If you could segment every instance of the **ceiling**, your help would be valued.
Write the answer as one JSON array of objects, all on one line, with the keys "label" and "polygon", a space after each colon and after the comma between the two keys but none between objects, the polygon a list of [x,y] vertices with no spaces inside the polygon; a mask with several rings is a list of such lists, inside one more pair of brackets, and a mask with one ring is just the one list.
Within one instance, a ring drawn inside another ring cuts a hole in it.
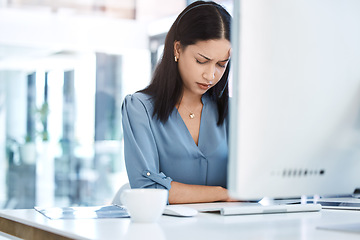
[{"label": "ceiling", "polygon": [[113,14],[117,17],[124,18],[135,19],[136,15],[135,14],[136,4],[136,0],[84,0],[24,0],[12,0],[8,2],[7,7],[28,8],[38,8],[45,7],[51,9],[51,11],[56,12],[66,9],[75,11],[79,13],[85,13],[90,12],[92,13]]},{"label": "ceiling", "polygon": [[[19,10],[34,13],[23,19],[27,19],[35,24],[42,24],[42,22],[37,22],[33,16],[39,13],[43,13],[61,17],[65,14],[71,16],[93,16],[106,18],[114,20],[118,19],[119,21],[152,22],[170,17],[176,16],[180,12],[186,7],[188,1],[184,0],[0,0],[0,10]],[[5,42],[0,40],[0,69],[5,69],[7,64],[14,65],[18,65],[22,62],[28,62],[37,59],[45,58],[50,56],[52,57],[57,53],[63,51],[63,47],[57,49],[50,45],[46,46],[42,43],[36,44],[24,44],[24,38],[15,37],[12,42],[8,40]],[[6,24],[0,22],[0,29],[8,31],[12,29],[11,24],[17,27],[11,32],[28,29],[26,21],[21,20],[17,17],[13,17],[11,20],[5,19]],[[232,0],[218,0],[218,2],[225,4],[232,3]],[[22,43],[18,45],[19,39],[22,39]],[[93,31],[100,31],[96,29],[93,27]],[[21,36],[20,33],[13,36]],[[127,36],[132,34],[124,33]],[[19,26],[20,23],[24,27]],[[57,32],[61,31],[58,28]],[[62,53],[57,55],[63,55]]]},{"label": "ceiling", "polygon": [[158,18],[178,13],[186,6],[187,0],[1,0],[6,2],[6,7],[11,8],[47,8],[54,13],[64,11],[71,11],[78,14],[93,14],[105,16],[109,16],[124,19],[140,19],[145,17]]}]

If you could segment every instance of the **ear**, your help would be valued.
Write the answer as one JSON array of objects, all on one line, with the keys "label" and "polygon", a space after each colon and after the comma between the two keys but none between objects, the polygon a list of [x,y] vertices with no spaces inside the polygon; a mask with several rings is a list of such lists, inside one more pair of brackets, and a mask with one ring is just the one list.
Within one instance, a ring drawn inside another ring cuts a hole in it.
[{"label": "ear", "polygon": [[175,41],[174,44],[174,56],[178,59],[180,58],[180,54],[181,46],[180,41]]}]

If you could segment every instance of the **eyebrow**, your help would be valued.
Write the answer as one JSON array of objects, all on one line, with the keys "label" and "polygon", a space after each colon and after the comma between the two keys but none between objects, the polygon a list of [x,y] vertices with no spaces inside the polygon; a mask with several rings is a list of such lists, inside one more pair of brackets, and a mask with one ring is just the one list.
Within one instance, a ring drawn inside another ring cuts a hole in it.
[{"label": "eyebrow", "polygon": [[[199,55],[207,60],[210,60],[208,61],[213,60],[211,59],[208,57],[207,57],[204,55],[200,53],[197,54]],[[221,61],[218,62],[226,62],[230,59],[229,58]]]}]

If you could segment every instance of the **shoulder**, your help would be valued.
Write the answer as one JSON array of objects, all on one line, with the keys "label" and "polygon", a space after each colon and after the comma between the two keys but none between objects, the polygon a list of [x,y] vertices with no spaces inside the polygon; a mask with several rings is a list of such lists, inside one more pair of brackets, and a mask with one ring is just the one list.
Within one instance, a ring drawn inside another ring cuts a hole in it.
[{"label": "shoulder", "polygon": [[125,102],[139,101],[144,103],[149,102],[151,102],[151,96],[147,94],[140,92],[134,92],[136,93],[126,95],[124,101]]},{"label": "shoulder", "polygon": [[133,107],[138,107],[142,105],[143,107],[148,108],[152,108],[153,103],[151,96],[140,92],[135,92],[137,93],[130,94],[124,97],[123,106],[128,107],[135,106]]},{"label": "shoulder", "polygon": [[122,105],[122,109],[123,115],[127,115],[129,114],[134,116],[138,115],[137,116],[141,115],[145,113],[150,116],[152,116],[153,110],[153,102],[151,96],[140,92],[135,92],[137,93],[130,94],[126,96],[125,97]]}]

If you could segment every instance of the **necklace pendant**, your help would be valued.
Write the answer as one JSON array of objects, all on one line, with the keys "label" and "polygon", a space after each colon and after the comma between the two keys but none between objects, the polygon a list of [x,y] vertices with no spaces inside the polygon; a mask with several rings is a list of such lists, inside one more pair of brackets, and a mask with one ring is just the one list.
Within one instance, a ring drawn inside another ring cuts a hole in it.
[{"label": "necklace pendant", "polygon": [[189,116],[190,120],[191,119],[195,118],[195,114],[194,113],[190,113]]}]

